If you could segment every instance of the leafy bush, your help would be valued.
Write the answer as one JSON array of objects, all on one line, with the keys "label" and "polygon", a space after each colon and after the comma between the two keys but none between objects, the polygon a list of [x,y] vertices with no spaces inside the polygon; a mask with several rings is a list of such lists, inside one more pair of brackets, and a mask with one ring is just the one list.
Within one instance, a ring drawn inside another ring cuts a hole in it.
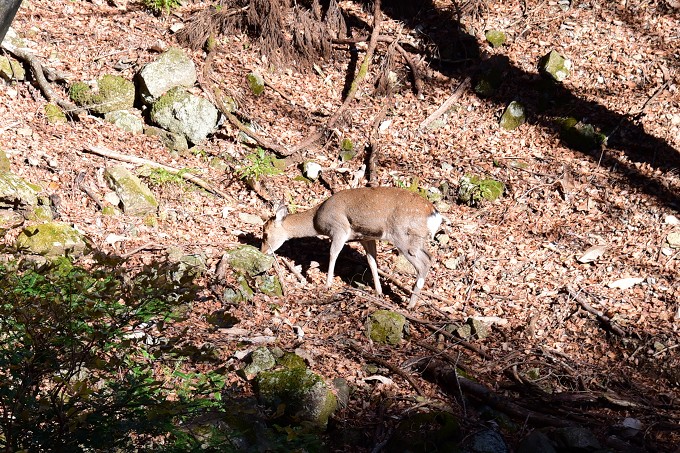
[{"label": "leafy bush", "polygon": [[181,6],[181,0],[143,0],[143,4],[152,11],[156,14],[169,14],[171,10],[173,10]]},{"label": "leafy bush", "polygon": [[194,298],[195,288],[189,277],[164,269],[148,269],[129,277],[119,268],[101,265],[91,270],[75,266],[65,259],[41,267],[14,263],[0,265],[0,449],[7,451],[79,451],[91,449],[124,450],[163,445],[163,449],[183,451],[220,441],[214,437],[198,439],[191,431],[182,429],[182,424],[206,410],[218,410],[221,406],[220,391],[224,383],[222,375],[217,373],[185,374],[174,368],[160,381],[153,371],[160,354],[148,334],[149,330],[162,328],[178,305]]},{"label": "leafy bush", "polygon": [[252,153],[246,156],[246,158],[249,162],[249,164],[242,166],[238,171],[240,178],[246,180],[258,181],[261,177],[275,175],[281,173],[280,169],[275,166],[275,158],[270,154],[266,153],[263,149],[258,147],[256,153]]}]

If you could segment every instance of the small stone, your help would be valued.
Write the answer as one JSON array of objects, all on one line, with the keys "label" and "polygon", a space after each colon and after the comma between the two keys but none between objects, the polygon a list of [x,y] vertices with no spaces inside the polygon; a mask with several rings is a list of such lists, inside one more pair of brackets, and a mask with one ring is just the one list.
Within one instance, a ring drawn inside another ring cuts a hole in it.
[{"label": "small stone", "polygon": [[486,40],[490,43],[492,47],[496,48],[501,46],[506,42],[506,37],[505,33],[499,30],[490,30],[485,33]]},{"label": "small stone", "polygon": [[304,169],[303,167],[305,177],[312,180],[316,180],[318,178],[322,168],[318,163],[312,161],[308,161],[304,163]]},{"label": "small stone", "polygon": [[254,214],[246,213],[239,213],[238,216],[240,221],[241,221],[248,224],[255,225],[259,226],[264,224],[264,223],[263,219],[259,216]]},{"label": "small stone", "polygon": [[670,232],[667,237],[667,241],[670,247],[673,248],[680,248],[680,232]]}]

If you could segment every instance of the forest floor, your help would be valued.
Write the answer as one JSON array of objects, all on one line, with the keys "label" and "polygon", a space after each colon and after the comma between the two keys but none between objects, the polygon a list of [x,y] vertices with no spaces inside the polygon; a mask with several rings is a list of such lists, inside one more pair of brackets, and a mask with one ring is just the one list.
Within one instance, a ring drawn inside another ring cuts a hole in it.
[{"label": "forest floor", "polygon": [[[212,345],[220,351],[222,366],[241,367],[235,353],[256,347],[246,339],[269,338],[278,347],[303,354],[313,370],[328,379],[345,378],[354,389],[348,406],[334,414],[334,424],[371,427],[373,446],[384,440],[400,416],[420,406],[441,404],[466,417],[472,428],[480,415],[456,399],[458,389],[444,389],[414,368],[406,368],[418,389],[385,366],[369,367],[373,355],[397,368],[416,358],[453,356],[468,375],[503,399],[520,403],[526,409],[589,425],[605,440],[608,430],[629,416],[643,423],[639,451],[672,451],[680,442],[680,251],[667,245],[668,234],[680,231],[680,10],[661,0],[552,2],[552,1],[469,2],[461,14],[461,32],[454,37],[448,22],[454,3],[440,1],[409,16],[386,8],[382,34],[400,38],[423,67],[423,94],[414,95],[406,65],[397,71],[401,85],[389,96],[376,95],[372,83],[364,83],[328,142],[311,145],[302,156],[321,164],[325,182],[306,182],[295,164],[263,181],[263,192],[272,201],[283,199],[302,210],[315,205],[336,190],[347,188],[365,159],[373,123],[383,108],[389,109],[380,127],[377,181],[386,186],[450,187],[450,193],[441,207],[447,239],[432,242],[433,266],[417,309],[406,312],[407,293],[385,280],[386,296],[375,297],[361,247],[347,246],[340,257],[332,291],[323,291],[329,242],[317,238],[288,242],[276,254],[301,267],[304,284],[283,266],[285,297],[255,295],[254,300],[226,308],[206,278],[205,289],[182,323],[187,344]],[[272,216],[272,206],[245,185],[234,171],[253,150],[239,141],[237,130],[227,121],[213,137],[182,155],[171,155],[156,138],[126,133],[96,117],[52,126],[43,115],[44,97],[30,82],[0,87],[0,141],[15,173],[44,187],[46,194],[60,198],[59,219],[76,225],[105,253],[126,254],[145,264],[163,258],[168,248],[205,256],[212,273],[225,250],[246,242],[259,247],[262,217]],[[25,0],[12,27],[30,41],[44,65],[69,73],[72,81],[89,80],[110,72],[131,79],[141,66],[157,57],[159,49],[176,44],[171,27],[186,20],[204,4],[187,4],[171,14],[156,17],[137,3],[52,0]],[[301,142],[340,106],[352,55],[347,45],[335,45],[330,61],[318,61],[315,71],[292,67],[273,70],[246,35],[218,36],[220,47],[212,63],[212,79],[239,101],[239,115],[258,124],[261,134],[289,148]],[[192,168],[231,197],[226,200],[186,184],[151,184],[162,213],[155,227],[131,216],[105,216],[79,186],[78,175],[102,198],[108,190],[102,178],[103,167],[119,163],[84,151],[94,145],[180,168]],[[495,95],[485,99],[465,88],[438,128],[419,127],[485,59],[503,55],[510,61],[502,86]],[[369,343],[364,328],[368,314],[385,306],[410,315],[409,337],[396,348]],[[561,140],[555,117],[574,116],[610,135],[607,145],[590,153],[569,149]],[[475,208],[455,203],[459,179],[467,174],[493,177],[507,186],[501,199]],[[574,63],[555,103],[544,105],[536,62],[553,49]],[[491,322],[487,334],[461,343],[436,332],[441,326],[463,324],[473,316]],[[400,270],[396,253],[388,243],[379,245],[379,267],[410,288],[414,277]],[[511,132],[499,128],[499,116],[512,99],[524,103],[528,121]],[[214,328],[205,317],[224,307],[240,320],[237,332]],[[256,68],[286,97],[269,88],[260,96],[251,95],[244,76]],[[354,26],[372,23],[371,9],[351,2],[339,3],[355,16]],[[510,39],[503,47],[493,48],[483,38],[488,29],[503,29]],[[339,162],[340,140],[349,138],[360,153],[351,161]],[[368,80],[385,59],[387,45],[379,43]],[[226,173],[208,165],[213,156],[225,159],[231,167]],[[604,246],[593,260],[579,260],[591,246]],[[188,51],[201,70],[206,53]],[[621,288],[610,283],[639,277],[633,286]],[[234,374],[233,382],[248,392],[248,385]],[[10,245],[17,232],[10,231],[3,240]],[[429,404],[414,398],[420,390]],[[65,87],[53,86],[65,98]],[[390,379],[368,379],[377,373]],[[356,34],[370,35],[370,26]],[[359,45],[359,63],[366,47]]]}]

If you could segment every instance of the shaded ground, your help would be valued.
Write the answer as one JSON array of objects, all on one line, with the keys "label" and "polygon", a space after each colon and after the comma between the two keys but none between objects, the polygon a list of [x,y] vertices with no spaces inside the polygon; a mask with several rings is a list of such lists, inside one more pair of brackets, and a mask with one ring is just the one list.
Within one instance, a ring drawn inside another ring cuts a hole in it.
[{"label": "shaded ground", "polygon": [[[333,292],[323,292],[328,242],[313,239],[290,242],[279,253],[300,266],[309,283],[301,285],[285,268],[287,296],[283,298],[258,297],[232,309],[249,338],[271,334],[283,350],[303,349],[311,361],[311,368],[330,379],[341,376],[357,388],[347,408],[336,415],[336,426],[371,427],[370,446],[383,441],[395,419],[416,405],[412,386],[383,367],[376,374],[391,375],[391,384],[364,379],[377,372],[366,365],[371,361],[343,345],[353,339],[366,351],[398,366],[408,359],[433,355],[416,342],[435,344],[458,360],[472,377],[500,395],[554,415],[598,427],[598,434],[629,416],[643,421],[647,450],[668,451],[678,443],[680,364],[680,253],[664,244],[669,233],[680,229],[668,216],[680,217],[680,100],[678,74],[680,13],[664,2],[579,2],[564,10],[556,2],[478,2],[460,12],[461,31],[450,22],[458,13],[448,2],[424,3],[416,10],[386,10],[383,35],[397,35],[422,52],[423,62],[433,68],[421,100],[411,92],[407,72],[402,73],[402,87],[391,99],[372,95],[373,87],[364,86],[329,144],[311,148],[304,157],[319,161],[335,189],[347,187],[363,156],[341,165],[336,159],[341,138],[349,138],[363,154],[373,120],[384,105],[391,104],[381,135],[378,179],[382,185],[410,184],[415,177],[425,189],[447,183],[454,192],[463,174],[487,174],[506,183],[508,191],[500,201],[476,209],[449,203],[443,228],[450,241],[432,244],[436,261],[425,289],[434,294],[412,315],[438,325],[463,322],[471,316],[495,320],[486,338],[469,340],[477,351],[453,343],[413,320],[409,340],[395,349],[367,343],[362,326],[368,314],[384,304],[404,311],[406,298],[402,291],[387,282],[387,296],[377,301],[370,291],[370,275],[360,251],[345,250],[340,258]],[[270,208],[233,174],[211,169],[208,159],[217,155],[237,165],[250,151],[237,141],[237,131],[226,125],[212,140],[184,156],[171,156],[156,139],[128,135],[95,118],[53,127],[42,116],[44,100],[34,87],[24,83],[0,88],[0,143],[10,158],[12,171],[44,186],[47,194],[59,195],[61,220],[77,224],[104,252],[125,253],[150,244],[206,255],[213,270],[224,249],[245,241],[257,245],[261,228],[242,214],[271,215]],[[12,27],[32,41],[42,61],[83,81],[111,72],[129,77],[157,55],[152,49],[157,43],[174,44],[169,28],[201,5],[189,5],[175,14],[157,19],[133,2],[121,10],[107,4],[36,0],[23,4]],[[319,64],[319,72],[300,73],[293,69],[270,71],[246,35],[221,37],[224,48],[213,61],[213,78],[238,97],[242,114],[258,123],[262,134],[292,147],[338,107],[352,53],[337,45],[333,61]],[[150,227],[134,217],[105,217],[74,182],[79,173],[102,196],[107,190],[100,174],[107,160],[81,152],[87,145],[98,145],[175,166],[202,169],[204,178],[221,185],[234,199],[224,201],[190,187],[167,184],[153,187],[161,203],[159,226]],[[504,55],[510,61],[503,86],[491,99],[480,99],[469,89],[459,98],[442,128],[419,130],[419,124],[448,98],[463,77],[474,75],[480,59]],[[223,305],[207,287],[204,296],[191,307],[186,342],[217,345],[225,364],[239,366],[233,352],[246,349],[240,338],[210,327],[204,317]],[[560,141],[554,118],[565,114],[585,120],[612,136],[603,152],[584,153],[569,149]],[[300,169],[293,167],[264,183],[272,199],[284,198],[300,208],[310,207],[331,194],[326,185],[295,180]],[[553,48],[573,60],[572,74],[547,102],[535,62]],[[498,128],[498,116],[511,99],[525,103],[529,121],[511,133]],[[291,102],[270,90],[258,98],[249,94],[244,74],[258,67]],[[463,413],[461,404],[410,369],[428,396]],[[575,301],[574,293],[615,322],[626,334],[616,336]],[[510,37],[507,45],[493,50],[483,39],[485,29],[502,28]],[[380,246],[380,268],[394,274],[397,260],[390,246]],[[591,245],[607,245],[605,255],[585,265],[577,260]],[[629,289],[609,288],[608,282],[638,276],[645,280]],[[368,25],[373,20],[359,5],[346,2],[342,6]],[[164,253],[139,251],[134,258],[148,262]],[[348,289],[362,280],[369,284],[368,291]],[[105,240],[111,233],[126,237],[113,245]],[[412,277],[402,273],[397,278],[410,287]],[[475,425],[474,409],[467,407],[471,426]],[[290,325],[302,327],[304,338],[299,337]],[[199,68],[205,54],[193,53]],[[377,69],[385,49],[378,47]],[[16,231],[4,237],[10,244]]]}]

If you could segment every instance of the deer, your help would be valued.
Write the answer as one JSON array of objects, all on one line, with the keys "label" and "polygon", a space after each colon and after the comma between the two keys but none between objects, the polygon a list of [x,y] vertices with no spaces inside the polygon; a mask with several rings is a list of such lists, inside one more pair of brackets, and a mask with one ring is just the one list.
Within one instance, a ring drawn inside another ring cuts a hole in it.
[{"label": "deer", "polygon": [[427,249],[429,243],[441,225],[442,217],[433,204],[422,196],[404,189],[391,187],[370,187],[341,190],[314,207],[302,212],[290,214],[285,204],[280,204],[276,210],[275,215],[264,224],[261,252],[273,255],[288,239],[318,236],[326,236],[331,239],[330,254],[325,288],[330,288],[334,280],[334,269],[339,253],[348,241],[359,241],[365,250],[376,294],[383,295],[378,273],[376,241],[383,240],[393,244],[416,269],[416,279],[407,308],[411,309],[415,306],[431,265],[431,257]]}]

